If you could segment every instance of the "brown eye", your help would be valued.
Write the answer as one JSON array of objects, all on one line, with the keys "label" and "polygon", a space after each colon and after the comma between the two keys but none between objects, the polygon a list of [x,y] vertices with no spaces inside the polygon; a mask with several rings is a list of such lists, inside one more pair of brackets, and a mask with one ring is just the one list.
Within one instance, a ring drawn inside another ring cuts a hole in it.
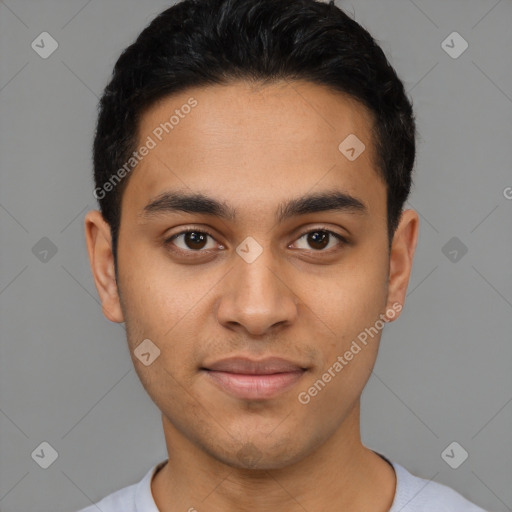
[{"label": "brown eye", "polygon": [[177,251],[186,252],[205,252],[216,247],[214,242],[213,246],[207,247],[208,242],[208,238],[213,239],[213,235],[207,232],[196,229],[188,229],[172,236],[164,242],[165,244],[175,246]]},{"label": "brown eye", "polygon": [[298,247],[305,249],[312,249],[318,252],[326,252],[325,249],[327,246],[330,249],[332,245],[329,247],[330,242],[334,242],[338,241],[338,244],[334,243],[334,246],[338,245],[340,246],[346,243],[346,239],[340,235],[332,231],[323,229],[315,229],[307,232],[302,235],[298,240],[305,238],[307,243],[308,247]]},{"label": "brown eye", "polygon": [[203,249],[206,244],[207,235],[203,233],[199,232],[186,232],[183,239],[185,244],[188,248],[195,249]]},{"label": "brown eye", "polygon": [[328,244],[330,235],[323,231],[316,231],[308,233],[307,237],[307,241],[313,248],[318,249],[324,249]]}]

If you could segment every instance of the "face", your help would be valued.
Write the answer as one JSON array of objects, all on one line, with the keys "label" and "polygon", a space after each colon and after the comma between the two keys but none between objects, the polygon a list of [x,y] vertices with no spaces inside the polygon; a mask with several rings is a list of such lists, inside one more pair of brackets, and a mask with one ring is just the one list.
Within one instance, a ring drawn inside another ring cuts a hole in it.
[{"label": "face", "polygon": [[[114,283],[109,231],[97,212],[90,212],[86,222],[89,253],[105,314],[113,321],[125,321],[133,364],[147,392],[161,411],[169,437],[182,437],[216,459],[236,467],[279,468],[305,458],[345,426],[354,412],[374,364],[384,321],[397,319],[405,296],[416,238],[417,218],[410,209],[403,214],[390,254],[386,226],[386,187],[376,171],[372,135],[372,115],[354,99],[305,81],[258,86],[242,83],[191,89],[160,101],[143,115],[139,128],[139,145],[150,147],[131,174],[122,198],[122,216],[118,245],[118,288]],[[135,354],[144,339],[143,361]]]}]

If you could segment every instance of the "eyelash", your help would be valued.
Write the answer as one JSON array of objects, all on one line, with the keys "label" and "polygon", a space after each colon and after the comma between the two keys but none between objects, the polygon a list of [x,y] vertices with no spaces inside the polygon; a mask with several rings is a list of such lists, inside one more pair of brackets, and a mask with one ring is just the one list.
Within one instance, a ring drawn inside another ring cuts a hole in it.
[{"label": "eyelash", "polygon": [[[167,247],[174,244],[171,243],[178,237],[185,234],[194,232],[207,235],[215,240],[215,236],[207,230],[203,228],[200,229],[191,227],[181,231],[164,240],[164,245]],[[318,232],[323,232],[333,236],[341,242],[341,246],[348,244],[348,240],[343,236],[335,232],[324,227],[316,227],[301,234],[297,239],[298,240],[311,233]],[[185,250],[175,247],[171,250],[182,254],[193,253],[197,253],[197,254],[210,252],[210,250]],[[323,250],[317,250],[311,249],[311,252],[318,253],[330,253],[333,249]]]}]

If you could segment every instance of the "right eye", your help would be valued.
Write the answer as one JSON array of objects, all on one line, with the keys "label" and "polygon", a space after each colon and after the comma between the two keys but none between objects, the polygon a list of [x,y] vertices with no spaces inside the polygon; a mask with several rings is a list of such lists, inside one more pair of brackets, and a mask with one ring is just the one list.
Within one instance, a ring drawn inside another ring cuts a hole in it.
[{"label": "right eye", "polygon": [[[178,248],[178,252],[184,253],[203,252],[208,252],[214,249],[214,247],[206,248],[205,250],[205,245],[207,245],[208,237],[214,239],[213,235],[202,228],[201,229],[189,228],[173,235],[165,240],[165,245],[168,246],[172,245]],[[181,246],[176,243],[177,240],[181,242]]]}]

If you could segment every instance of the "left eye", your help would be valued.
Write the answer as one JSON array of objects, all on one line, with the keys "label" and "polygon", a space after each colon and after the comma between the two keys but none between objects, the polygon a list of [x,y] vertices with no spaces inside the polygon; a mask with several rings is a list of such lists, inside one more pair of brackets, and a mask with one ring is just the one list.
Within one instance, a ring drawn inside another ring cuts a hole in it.
[{"label": "left eye", "polygon": [[343,245],[343,243],[346,243],[346,239],[337,233],[333,232],[329,230],[321,229],[314,229],[303,234],[298,240],[300,240],[306,236],[307,243],[315,249],[315,250],[324,251],[329,244],[333,237],[338,241],[338,245]]}]

